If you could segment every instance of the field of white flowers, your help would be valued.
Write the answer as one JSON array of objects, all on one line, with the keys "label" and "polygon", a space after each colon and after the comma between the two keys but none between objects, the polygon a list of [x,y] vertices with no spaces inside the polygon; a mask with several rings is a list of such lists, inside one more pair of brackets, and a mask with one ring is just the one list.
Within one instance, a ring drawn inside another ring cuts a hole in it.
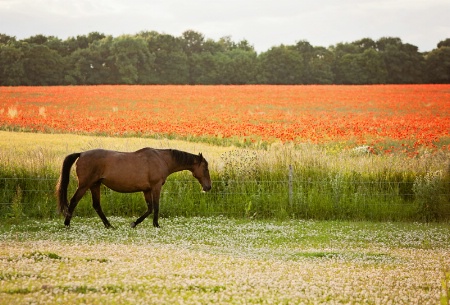
[{"label": "field of white flowers", "polygon": [[26,220],[19,224],[0,224],[0,304],[324,304],[445,304],[448,298],[445,286],[449,282],[444,273],[450,269],[450,225],[442,224],[294,221],[277,222],[267,221],[235,220],[221,217],[205,218],[162,218],[160,230],[153,228],[150,221],[145,221],[135,229],[129,228],[130,218],[109,217],[116,229],[106,230],[98,218],[79,218],[75,217],[69,230],[63,227],[62,220]]}]

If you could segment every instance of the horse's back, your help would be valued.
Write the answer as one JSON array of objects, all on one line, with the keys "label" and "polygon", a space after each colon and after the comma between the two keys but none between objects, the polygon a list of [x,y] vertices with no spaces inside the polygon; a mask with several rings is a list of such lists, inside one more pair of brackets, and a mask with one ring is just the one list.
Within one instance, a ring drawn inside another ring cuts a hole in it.
[{"label": "horse's back", "polygon": [[100,149],[96,149],[83,152],[77,162],[77,173],[79,177],[85,175],[87,180],[99,180],[108,187],[119,192],[132,192],[144,190],[150,188],[154,180],[158,180],[161,175],[160,170],[162,164],[157,151],[150,148],[145,148],[134,152],[122,152]]},{"label": "horse's back", "polygon": [[102,164],[121,163],[135,163],[141,161],[147,161],[151,158],[157,158],[157,150],[150,148],[144,148],[134,152],[124,152],[102,149],[95,149],[86,151],[81,153],[78,163],[83,160],[83,162],[92,162]]}]

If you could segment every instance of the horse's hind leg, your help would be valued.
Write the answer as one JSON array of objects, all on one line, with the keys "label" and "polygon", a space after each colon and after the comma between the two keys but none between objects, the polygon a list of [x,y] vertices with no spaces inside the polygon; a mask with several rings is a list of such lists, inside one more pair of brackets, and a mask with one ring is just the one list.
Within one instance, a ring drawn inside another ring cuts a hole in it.
[{"label": "horse's hind leg", "polygon": [[93,207],[103,222],[106,228],[110,228],[112,227],[102,210],[100,203],[100,183],[95,183],[90,189],[92,197],[92,201]]},{"label": "horse's hind leg", "polygon": [[131,223],[131,227],[133,228],[137,226],[140,223],[149,215],[152,213],[152,204],[151,202],[147,202],[147,211],[140,217],[134,222]]},{"label": "horse's hind leg", "polygon": [[[150,191],[144,192],[145,199],[147,204],[147,211],[140,217],[134,222],[131,223],[131,227],[133,228],[144,220],[147,216],[151,214],[153,209],[155,209],[155,213],[153,221],[153,225],[156,227],[159,227],[158,220],[157,222],[159,208],[159,197],[160,193],[159,189],[154,191]],[[158,204],[155,204],[155,202],[158,203]]]},{"label": "horse's hind leg", "polygon": [[75,193],[72,197],[69,205],[64,224],[68,227],[70,226],[70,222],[74,211],[78,203],[84,195],[87,190],[87,188],[83,187],[78,187]]}]

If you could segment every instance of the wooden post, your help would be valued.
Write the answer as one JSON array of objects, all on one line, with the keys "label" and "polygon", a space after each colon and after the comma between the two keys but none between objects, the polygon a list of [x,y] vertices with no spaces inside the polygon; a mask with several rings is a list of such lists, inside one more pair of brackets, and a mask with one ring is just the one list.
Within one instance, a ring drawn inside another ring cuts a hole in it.
[{"label": "wooden post", "polygon": [[292,165],[289,165],[289,173],[288,177],[289,177],[288,181],[289,195],[289,204],[292,209],[293,199],[293,172]]}]

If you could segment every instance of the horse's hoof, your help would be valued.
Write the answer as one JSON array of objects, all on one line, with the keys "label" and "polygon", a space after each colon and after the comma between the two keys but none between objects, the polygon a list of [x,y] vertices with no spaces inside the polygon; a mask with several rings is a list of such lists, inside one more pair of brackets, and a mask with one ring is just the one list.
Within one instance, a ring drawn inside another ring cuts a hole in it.
[{"label": "horse's hoof", "polygon": [[130,225],[131,228],[135,228],[136,227],[136,223],[134,222],[133,221]]}]

